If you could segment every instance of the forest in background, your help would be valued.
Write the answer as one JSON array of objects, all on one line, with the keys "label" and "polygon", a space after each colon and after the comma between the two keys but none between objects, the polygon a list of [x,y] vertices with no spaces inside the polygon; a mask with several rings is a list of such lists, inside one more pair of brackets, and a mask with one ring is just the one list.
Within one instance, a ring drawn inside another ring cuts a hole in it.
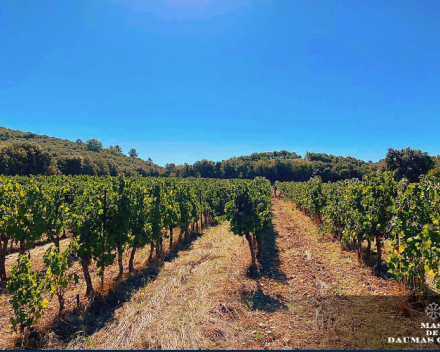
[{"label": "forest in background", "polygon": [[363,161],[355,158],[308,152],[303,157],[294,152],[282,151],[255,153],[248,156],[235,157],[221,161],[200,160],[192,164],[177,165],[170,163],[162,167],[155,164],[150,158],[146,161],[139,158],[136,149],[131,149],[126,155],[118,145],[104,148],[101,142],[95,139],[84,141],[78,138],[75,142],[28,132],[23,132],[0,127],[0,174],[9,175],[80,175],[115,176],[121,174],[128,176],[138,174],[145,176],[165,176],[216,178],[243,178],[250,179],[260,176],[265,177],[271,181],[306,181],[318,175],[325,182],[356,178],[361,179],[364,175],[377,170],[394,171],[397,179],[405,177],[413,182],[417,181],[420,175],[428,174],[440,177],[440,156],[430,156],[425,152],[409,148],[398,150],[390,148],[384,159],[376,163]]}]

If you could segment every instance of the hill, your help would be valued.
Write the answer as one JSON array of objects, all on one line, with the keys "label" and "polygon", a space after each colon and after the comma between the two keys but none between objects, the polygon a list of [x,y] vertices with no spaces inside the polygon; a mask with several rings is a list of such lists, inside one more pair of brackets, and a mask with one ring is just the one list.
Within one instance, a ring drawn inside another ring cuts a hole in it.
[{"label": "hill", "polygon": [[268,178],[271,182],[280,181],[306,181],[314,176],[321,176],[324,182],[333,181],[350,178],[361,178],[364,174],[375,170],[381,167],[381,163],[375,163],[367,162],[351,157],[347,157],[337,156],[319,153],[307,153],[304,158],[294,152],[290,152],[283,150],[279,151],[260,153],[254,153],[249,156],[234,157],[220,162],[205,160],[199,161],[191,165],[186,164],[177,166],[171,165],[166,166],[172,175],[186,177],[190,176],[197,177],[236,178],[253,178],[257,176],[262,176]]},{"label": "hill", "polygon": [[354,158],[321,153],[308,153],[303,157],[297,153],[284,150],[271,152],[254,153],[250,155],[234,157],[221,161],[202,160],[194,163],[181,165],[167,164],[164,168],[153,163],[150,159],[146,161],[138,158],[135,150],[130,151],[130,156],[125,156],[118,145],[103,148],[102,143],[95,139],[84,142],[80,140],[73,141],[9,129],[0,126],[0,174],[13,175],[44,174],[89,175],[127,175],[140,174],[144,176],[163,176],[221,178],[245,178],[250,179],[260,176],[265,177],[271,181],[306,181],[315,176],[320,176],[324,182],[335,182],[342,179],[359,178],[368,173],[378,170],[395,171],[397,180],[405,177],[412,182],[418,181],[420,175],[429,174],[433,176],[440,176],[440,156],[432,157],[425,152],[408,148],[400,150],[390,148],[382,160],[376,163],[368,162]]},{"label": "hill", "polygon": [[[30,132],[24,132],[0,127],[0,174],[26,174],[30,173],[53,174],[60,173],[64,174],[115,175],[121,174],[130,175],[137,173],[147,176],[159,176],[164,174],[165,169],[151,162],[135,157],[129,157],[123,154],[121,148],[117,146],[111,146],[105,149],[98,140],[90,140],[85,143],[78,139],[76,142],[37,134]],[[36,170],[28,170],[31,165]],[[27,153],[27,158],[22,157]]]}]

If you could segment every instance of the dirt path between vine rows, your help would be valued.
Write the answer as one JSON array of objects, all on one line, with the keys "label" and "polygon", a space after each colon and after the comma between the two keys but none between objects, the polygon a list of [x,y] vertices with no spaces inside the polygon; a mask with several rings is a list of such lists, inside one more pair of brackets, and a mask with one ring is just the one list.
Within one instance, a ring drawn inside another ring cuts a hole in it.
[{"label": "dirt path between vine rows", "polygon": [[426,333],[419,325],[428,320],[422,310],[413,309],[401,294],[399,286],[394,280],[373,277],[371,268],[358,262],[356,253],[345,250],[331,238],[320,235],[315,224],[288,201],[273,199],[274,228],[266,235],[260,279],[253,279],[245,276],[250,263],[248,247],[244,239],[233,235],[228,229],[228,222],[209,228],[184,251],[165,263],[155,279],[131,296],[130,300],[117,309],[103,328],[90,335],[80,334],[67,345],[72,349],[252,349],[337,349],[438,348],[433,344],[388,344],[388,337],[423,337]]}]

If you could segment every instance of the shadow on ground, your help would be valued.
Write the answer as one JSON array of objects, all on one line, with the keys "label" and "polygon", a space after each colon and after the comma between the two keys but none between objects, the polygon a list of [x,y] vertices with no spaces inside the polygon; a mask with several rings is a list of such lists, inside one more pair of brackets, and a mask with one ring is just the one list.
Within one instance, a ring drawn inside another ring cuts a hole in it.
[{"label": "shadow on ground", "polygon": [[[371,268],[372,272],[377,263],[377,253],[374,248],[371,248],[368,256],[366,244],[362,245],[360,259],[358,255],[358,260],[367,267]],[[381,271],[380,278],[387,280],[393,280],[394,278],[392,274],[388,272],[389,269],[384,258],[385,251],[382,249],[382,256]],[[342,243],[342,249],[349,251],[354,251],[358,252],[356,248],[354,248],[353,244],[349,242]],[[339,241],[335,235],[334,237],[334,241]],[[374,243],[372,243],[372,247],[376,247]]]},{"label": "shadow on ground", "polygon": [[282,296],[273,297],[264,293],[261,289],[257,289],[259,290],[255,292],[243,292],[241,296],[242,301],[250,310],[254,311],[258,310],[259,311],[263,311],[272,313],[277,311],[280,309],[287,309],[287,307],[282,301]]},{"label": "shadow on ground", "polygon": [[263,253],[262,258],[260,262],[261,266],[261,277],[266,277],[278,281],[283,282],[287,282],[287,276],[280,268],[281,263],[279,255],[280,251],[276,243],[276,239],[279,235],[273,226],[266,232],[264,239],[263,248]]},{"label": "shadow on ground", "polygon": [[[26,255],[27,254],[32,250],[36,248],[44,246],[50,243],[54,245],[54,244],[51,239],[50,239],[46,237],[42,239],[33,243],[30,247],[25,250]],[[8,259],[9,256],[13,254],[18,253],[20,252],[20,248],[16,243],[10,242],[11,244],[12,245],[8,246],[6,254]],[[59,237],[60,241],[62,241],[70,237],[66,235],[63,235]]]},{"label": "shadow on ground", "polygon": [[174,259],[178,257],[179,252],[185,251],[189,251],[192,244],[197,239],[202,236],[202,234],[197,232],[193,232],[189,237],[182,239],[177,246],[175,246],[171,252],[167,253],[164,259],[165,262],[170,262],[174,260]]},{"label": "shadow on ground", "polygon": [[[56,341],[57,348],[68,343],[79,335],[85,336],[89,336],[104,327],[106,323],[112,320],[115,310],[122,306],[122,304],[130,300],[134,292],[144,287],[156,279],[164,263],[173,261],[178,256],[179,252],[190,250],[193,242],[203,234],[194,232],[174,245],[174,249],[161,258],[155,258],[145,267],[136,271],[131,275],[122,281],[118,281],[110,291],[104,296],[98,294],[92,298],[87,307],[80,306],[57,317],[52,324],[44,333],[38,334],[33,334],[33,338],[29,339],[25,348],[30,349],[40,349],[48,345],[48,339]],[[21,342],[18,338],[15,346],[21,348]]]},{"label": "shadow on ground", "polygon": [[[262,259],[259,261],[260,265],[260,270],[257,276],[251,266],[247,271],[247,276],[254,279],[266,278],[277,281],[284,284],[287,284],[287,275],[280,269],[281,262],[280,255],[280,251],[276,243],[276,239],[279,235],[272,224],[272,226],[265,234],[263,245]],[[272,296],[264,293],[263,288],[259,280],[257,280],[257,291],[253,292],[245,291],[241,293],[241,301],[252,311],[258,310],[272,313],[277,311],[280,309],[287,309],[287,306],[283,302],[284,298],[280,295]]]},{"label": "shadow on ground", "polygon": [[7,283],[0,283],[0,295],[5,294],[7,293],[6,284]]}]

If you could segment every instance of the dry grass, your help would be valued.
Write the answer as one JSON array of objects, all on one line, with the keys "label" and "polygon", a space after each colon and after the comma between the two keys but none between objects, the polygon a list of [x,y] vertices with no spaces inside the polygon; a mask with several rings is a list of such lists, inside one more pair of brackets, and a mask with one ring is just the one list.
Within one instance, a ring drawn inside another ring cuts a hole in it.
[{"label": "dry grass", "polygon": [[406,299],[400,295],[400,286],[392,280],[387,280],[373,276],[370,267],[358,262],[356,253],[342,250],[340,245],[329,238],[323,238],[317,231],[316,225],[302,213],[294,210],[291,203],[274,200],[274,231],[267,234],[261,272],[262,276],[258,281],[246,277],[246,270],[249,264],[249,251],[243,239],[234,236],[228,231],[226,223],[206,231],[203,237],[196,240],[188,251],[179,253],[179,257],[165,265],[156,280],[137,293],[114,314],[114,321],[87,338],[80,337],[70,343],[68,348],[125,349],[330,349],[389,348],[402,347],[387,344],[387,336],[422,336],[419,327],[423,317],[414,311],[406,318],[402,312],[408,313]]},{"label": "dry grass", "polygon": [[318,233],[317,226],[301,212],[294,209],[292,203],[275,199],[274,204],[274,221],[278,248],[280,249],[280,269],[288,278],[288,289],[283,290],[289,303],[289,308],[284,319],[293,323],[292,335],[296,337],[296,343],[292,347],[315,349],[321,348],[330,349],[351,349],[438,348],[437,345],[388,345],[387,336],[423,336],[424,331],[420,330],[420,322],[426,322],[426,317],[422,312],[412,309],[402,294],[400,285],[393,280],[376,277],[372,273],[372,268],[357,260],[357,252],[344,250],[340,245],[329,237],[324,237]]},{"label": "dry grass", "polygon": [[[13,347],[17,337],[15,333],[12,332],[9,321],[13,314],[12,306],[9,303],[10,295],[6,293],[6,289],[1,286],[0,293],[0,349],[11,348]],[[45,270],[43,259],[44,254],[49,247],[53,245],[52,243],[46,243],[31,250],[31,261],[32,269],[36,271],[41,271]],[[20,255],[16,252],[7,256],[6,265],[7,274],[9,275],[12,266],[16,264],[17,257]],[[51,314],[51,310],[57,311],[57,307],[48,308],[48,309],[42,319],[43,323],[48,321],[47,316]],[[61,251],[69,245],[69,239],[65,239],[60,242]]]},{"label": "dry grass", "polygon": [[67,348],[72,349],[94,348],[99,349],[201,349],[223,348],[238,344],[238,338],[236,333],[239,329],[235,318],[244,312],[244,306],[228,297],[228,283],[230,275],[243,275],[243,265],[242,256],[246,254],[246,246],[241,239],[228,232],[227,222],[206,231],[204,235],[193,243],[190,250],[179,252],[179,256],[171,262],[166,262],[155,281],[133,295],[132,299],[115,312],[113,322],[87,339],[80,337],[71,342]]},{"label": "dry grass", "polygon": [[[150,246],[137,250],[134,262],[135,272],[132,276],[128,274],[129,252],[125,253],[123,258],[125,274],[119,281],[115,281],[119,271],[116,258],[113,265],[105,269],[105,278],[103,290],[101,290],[101,278],[97,274],[97,267],[93,264],[89,266],[92,282],[98,299],[92,300],[85,296],[86,287],[81,268],[79,262],[73,262],[70,271],[78,274],[80,278],[78,286],[71,284],[65,292],[66,308],[64,313],[60,317],[56,296],[45,310],[36,328],[38,335],[37,340],[31,342],[30,348],[62,348],[65,344],[65,340],[70,338],[72,328],[77,328],[76,324],[85,325],[85,330],[89,330],[87,325],[97,325],[92,321],[102,317],[94,312],[90,313],[90,307],[97,309],[105,308],[113,309],[115,305],[120,305],[118,301],[130,295],[131,291],[142,284],[147,279],[150,273],[147,269],[152,266],[154,271],[161,261],[156,258],[152,263],[148,263],[147,259],[149,255]],[[11,330],[9,320],[13,315],[13,311],[9,302],[10,296],[2,286],[0,292],[0,349],[10,349],[20,345],[19,336]],[[43,256],[46,250],[54,244],[46,243],[30,250],[32,270],[41,272],[45,271]],[[7,256],[6,267],[8,275],[19,254],[16,252]],[[170,252],[169,240],[164,239],[164,253]],[[63,239],[60,244],[61,250],[65,249],[69,243],[69,239]],[[177,234],[174,240],[174,247],[178,249],[179,241]],[[80,299],[80,306],[77,306],[77,294]],[[178,234],[179,229],[175,229],[175,233]],[[127,284],[134,286],[127,288]],[[105,314],[105,320],[109,317]]]},{"label": "dry grass", "polygon": [[[250,262],[249,250],[245,240],[230,233],[226,222],[204,230],[203,236],[195,236],[163,261],[159,258],[150,269],[144,266],[148,248],[138,252],[136,266],[141,269],[133,276],[127,276],[119,283],[112,282],[117,273],[117,264],[108,270],[103,298],[89,302],[83,298],[80,310],[70,305],[70,312],[54,320],[57,306],[53,303],[52,311],[45,315],[40,328],[44,333],[41,347],[48,348],[93,349],[344,349],[437,348],[437,345],[389,345],[386,337],[421,336],[420,322],[427,322],[423,312],[412,307],[402,294],[399,284],[390,279],[374,277],[370,266],[358,261],[356,252],[344,250],[333,238],[321,236],[312,220],[294,208],[291,202],[273,199],[274,229],[266,235],[261,266],[261,278],[257,280],[246,277],[246,272]],[[69,291],[70,302],[79,291],[84,293],[85,287],[76,287]],[[95,269],[92,274],[96,289],[99,281]],[[9,314],[4,308],[3,320]],[[71,270],[78,270],[76,262]],[[2,323],[2,332],[8,324]]]}]

